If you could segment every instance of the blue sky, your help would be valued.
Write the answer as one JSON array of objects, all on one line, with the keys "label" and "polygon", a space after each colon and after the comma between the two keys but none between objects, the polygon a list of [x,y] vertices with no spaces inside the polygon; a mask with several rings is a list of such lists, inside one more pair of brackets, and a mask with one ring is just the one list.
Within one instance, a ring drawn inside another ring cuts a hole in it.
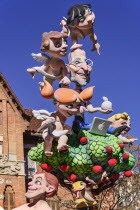
[{"label": "blue sky", "polygon": [[[91,52],[91,43],[88,36],[84,41],[80,41],[83,45],[83,49],[87,52],[87,57],[94,61],[93,71],[91,77],[91,81],[88,86],[94,85],[96,86],[92,102],[95,107],[99,106],[102,102],[102,96],[106,96],[113,102],[113,114],[122,112],[126,112],[132,117],[132,128],[130,133],[140,139],[140,134],[139,130],[140,122],[140,55],[140,1],[136,0],[80,0],[74,1],[76,0],[39,0],[1,0],[0,5],[0,70],[7,80],[23,106],[30,109],[46,109],[53,112],[55,109],[49,100],[46,100],[41,97],[37,83],[43,79],[38,73],[33,81],[30,76],[26,71],[27,68],[41,64],[32,59],[31,54],[40,52],[41,38],[43,32],[56,31],[61,31],[59,24],[63,16],[67,16],[68,9],[75,4],[86,3],[90,3],[96,16],[95,31],[98,37],[98,40],[101,46],[101,54],[99,57],[95,52]],[[93,117],[98,116],[98,117],[107,118],[112,115],[104,115],[99,113],[91,114],[86,113],[86,122],[91,122]],[[72,117],[66,121],[70,126],[73,118]],[[58,86],[57,81],[53,88],[56,89]],[[71,41],[69,37],[68,42],[71,47]],[[63,59],[67,64],[67,56]],[[73,89],[74,85],[71,86]]]}]

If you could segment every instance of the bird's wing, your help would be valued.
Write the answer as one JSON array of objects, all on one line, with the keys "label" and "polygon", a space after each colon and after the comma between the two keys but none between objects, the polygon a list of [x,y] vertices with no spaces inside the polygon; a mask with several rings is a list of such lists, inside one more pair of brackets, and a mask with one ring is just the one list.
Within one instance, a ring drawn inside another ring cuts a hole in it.
[{"label": "bird's wing", "polygon": [[49,58],[49,56],[45,55],[47,54],[41,53],[36,54],[32,53],[31,56],[36,60],[39,62],[47,62]]},{"label": "bird's wing", "polygon": [[51,114],[53,113],[46,111],[48,110],[33,110],[32,112],[34,117],[38,119],[44,120],[49,119],[54,119],[54,117],[51,117]]}]

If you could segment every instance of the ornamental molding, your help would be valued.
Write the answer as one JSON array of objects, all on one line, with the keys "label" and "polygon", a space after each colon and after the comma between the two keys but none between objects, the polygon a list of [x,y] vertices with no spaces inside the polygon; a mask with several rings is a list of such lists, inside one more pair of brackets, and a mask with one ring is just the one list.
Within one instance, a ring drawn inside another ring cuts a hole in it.
[{"label": "ornamental molding", "polygon": [[3,200],[4,199],[4,195],[2,194],[0,194],[0,200]]},{"label": "ornamental molding", "polygon": [[8,159],[8,155],[0,155],[0,174],[14,175],[18,175],[20,172],[21,168],[20,164],[16,161],[14,161],[10,162]]}]

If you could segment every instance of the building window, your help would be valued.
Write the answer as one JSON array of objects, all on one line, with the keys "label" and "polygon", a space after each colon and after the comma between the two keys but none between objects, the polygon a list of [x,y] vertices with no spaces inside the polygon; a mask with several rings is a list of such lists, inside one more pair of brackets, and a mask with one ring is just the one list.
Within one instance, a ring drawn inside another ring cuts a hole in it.
[{"label": "building window", "polygon": [[25,156],[25,162],[26,160],[25,168],[25,172],[27,176],[28,174],[28,178],[32,177],[32,175],[34,175],[37,171],[36,162],[32,160],[27,156]]},{"label": "building window", "polygon": [[12,210],[15,206],[15,193],[13,191],[12,187],[8,185],[9,186],[6,186],[4,194],[4,209],[7,210]]},{"label": "building window", "polygon": [[36,162],[32,160],[28,157],[28,153],[31,148],[34,148],[33,145],[29,144],[30,145],[25,144],[27,145],[24,145],[24,153],[25,167],[25,173],[27,177],[28,175],[28,179],[33,177],[31,176],[34,175],[37,171],[37,169]]}]

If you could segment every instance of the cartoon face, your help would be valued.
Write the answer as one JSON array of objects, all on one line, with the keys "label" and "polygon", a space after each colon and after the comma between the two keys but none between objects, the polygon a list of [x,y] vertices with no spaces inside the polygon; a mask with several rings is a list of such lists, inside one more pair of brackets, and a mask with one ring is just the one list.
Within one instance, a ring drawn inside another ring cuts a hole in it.
[{"label": "cartoon face", "polygon": [[39,174],[34,175],[32,181],[28,183],[28,190],[26,194],[25,195],[27,198],[32,199],[30,198],[34,199],[39,198],[41,196],[46,193],[49,186],[49,185],[46,180],[45,175],[46,174],[41,173]]},{"label": "cartoon face", "polygon": [[95,15],[89,8],[85,10],[85,14],[83,16],[79,16],[76,20],[76,22],[75,26],[79,29],[89,29],[93,27],[95,20]]},{"label": "cartoon face", "polygon": [[62,57],[66,56],[68,47],[67,43],[66,38],[51,38],[50,41],[49,48],[50,49],[46,50],[46,52],[55,57]]},{"label": "cartoon face", "polygon": [[75,51],[71,52],[69,62],[68,68],[70,72],[71,80],[72,81],[76,83],[81,86],[85,86],[88,82],[89,84],[90,78],[90,74],[92,70],[92,67],[93,63],[90,59],[86,59],[86,56],[85,51],[84,51],[80,49],[76,49]]},{"label": "cartoon face", "polygon": [[82,181],[78,181],[72,184],[72,190],[75,192],[80,191],[84,189],[85,189],[86,185],[86,183]]},{"label": "cartoon face", "polygon": [[80,109],[81,103],[79,102],[63,103],[59,102],[57,104],[58,111],[59,110],[63,116],[68,117],[72,116],[73,115]]},{"label": "cartoon face", "polygon": [[112,125],[114,127],[115,127],[125,126],[126,124],[127,128],[121,132],[122,135],[127,133],[131,128],[130,119],[126,120],[122,119],[121,117],[119,120],[115,120]]}]

